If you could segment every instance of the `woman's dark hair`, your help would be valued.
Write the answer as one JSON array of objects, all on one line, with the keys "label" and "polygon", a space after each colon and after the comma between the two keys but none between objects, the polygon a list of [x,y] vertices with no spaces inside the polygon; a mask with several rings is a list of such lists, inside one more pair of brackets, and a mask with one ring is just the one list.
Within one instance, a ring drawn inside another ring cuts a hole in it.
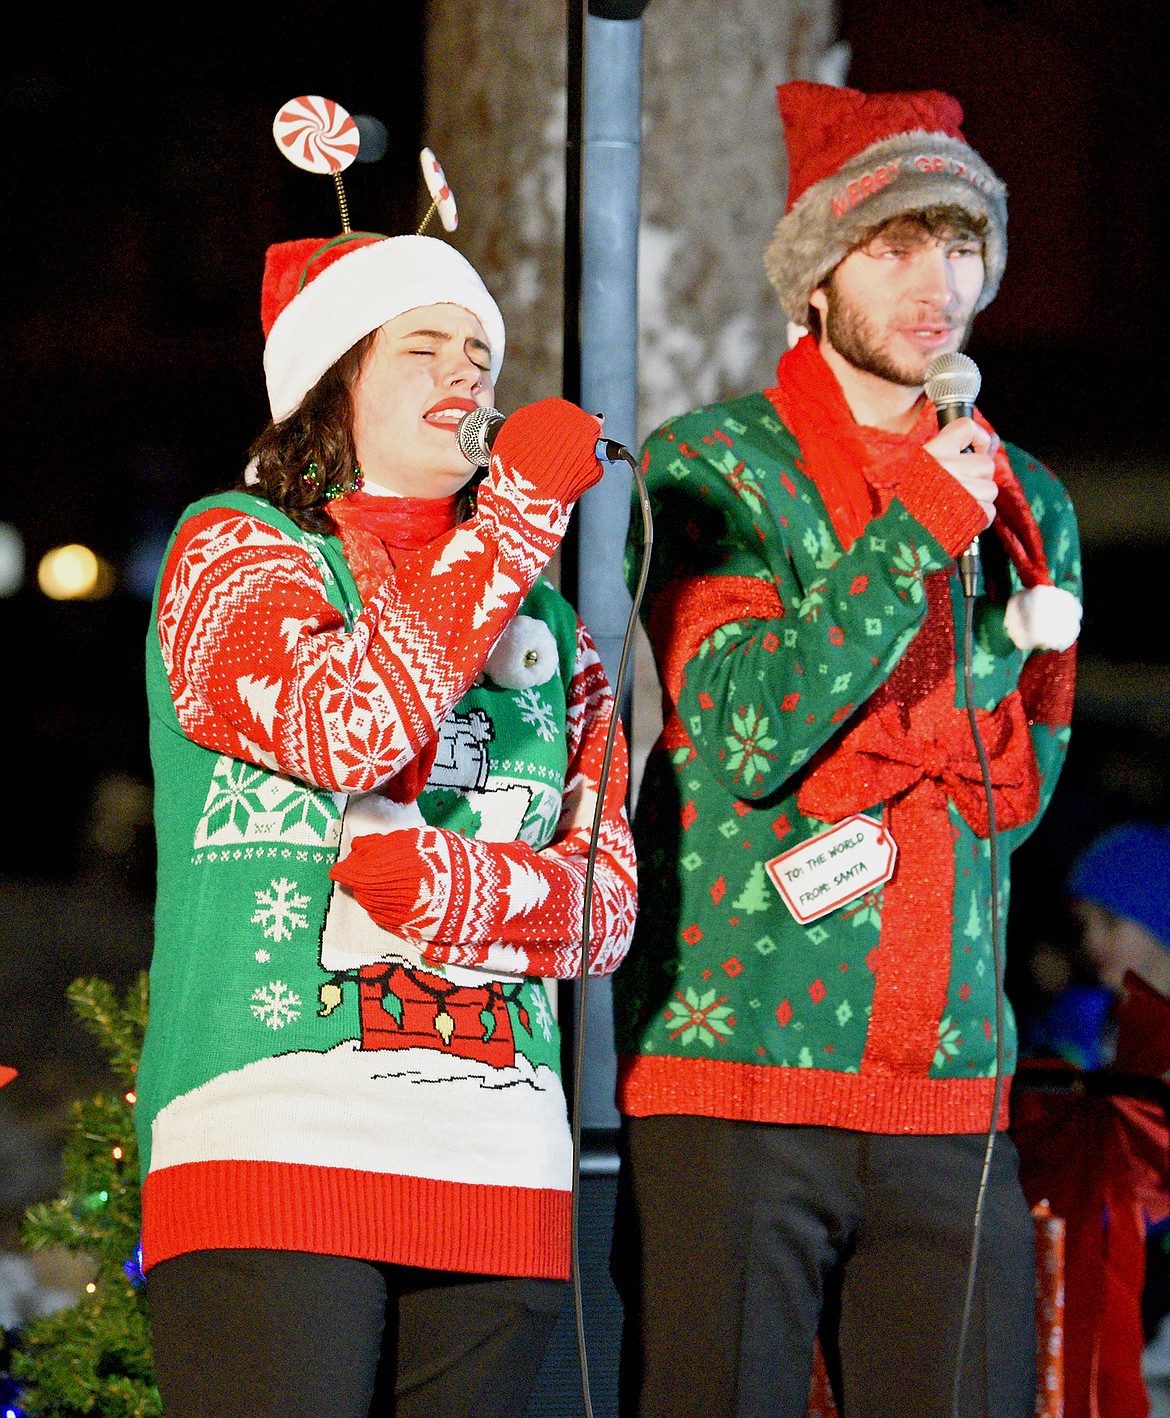
[{"label": "woman's dark hair", "polygon": [[279,423],[269,422],[248,451],[255,462],[255,481],[239,485],[264,497],[293,520],[303,530],[324,535],[334,529],[325,509],[329,490],[353,491],[356,459],[353,435],[353,409],[351,391],[378,332],[376,328],[356,343],[323,374],[293,413]]}]

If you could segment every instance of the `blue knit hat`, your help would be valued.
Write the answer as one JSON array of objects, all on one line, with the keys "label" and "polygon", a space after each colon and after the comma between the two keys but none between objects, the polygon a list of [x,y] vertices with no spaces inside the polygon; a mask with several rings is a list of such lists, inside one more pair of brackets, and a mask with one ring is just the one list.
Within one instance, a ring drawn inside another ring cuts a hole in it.
[{"label": "blue knit hat", "polygon": [[1089,900],[1120,916],[1127,917],[1144,926],[1170,951],[1170,831],[1147,824],[1130,822],[1121,824],[1100,835],[1075,859],[1068,879],[1068,891],[1074,897]]}]

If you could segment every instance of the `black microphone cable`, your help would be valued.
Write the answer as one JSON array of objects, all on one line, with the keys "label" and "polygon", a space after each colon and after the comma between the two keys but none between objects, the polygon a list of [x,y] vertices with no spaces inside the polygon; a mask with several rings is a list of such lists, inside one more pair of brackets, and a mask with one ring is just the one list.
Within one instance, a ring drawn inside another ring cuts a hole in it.
[{"label": "black microphone cable", "polygon": [[605,440],[605,460],[626,462],[632,471],[642,519],[643,539],[640,568],[623,641],[616,683],[613,687],[614,709],[606,737],[586,867],[582,924],[582,949],[575,1017],[573,1110],[572,1114],[571,1271],[578,1357],[586,1418],[593,1418],[580,1269],[581,1085],[585,1062],[585,1038],[592,895],[599,839],[613,751],[636,627],[648,579],[653,539],[653,522],[646,480],[632,453],[614,440]]},{"label": "black microphone cable", "polygon": [[[653,521],[646,480],[633,454],[619,441],[599,438],[595,453],[600,462],[625,462],[632,472],[643,523],[643,544],[640,569],[623,641],[616,683],[613,687],[614,708],[605,741],[584,880],[581,969],[576,979],[578,986],[573,1065],[571,1227],[571,1272],[578,1356],[586,1418],[593,1418],[580,1269],[581,1079],[583,1075],[592,895],[600,833],[622,699],[639,614],[647,583],[653,542]],[[493,444],[506,417],[492,406],[481,406],[462,416],[457,429],[458,444],[468,461],[481,468],[489,463]]]},{"label": "black microphone cable", "polygon": [[[977,755],[988,813],[990,889],[990,921],[995,982],[995,1083],[984,1157],[976,1199],[964,1297],[956,1350],[951,1418],[960,1418],[962,1374],[973,1306],[985,1210],[1002,1103],[1004,1065],[1003,1026],[1005,1010],[1004,962],[1001,945],[999,892],[999,846],[993,786],[987,752],[978,728],[973,677],[974,608],[980,571],[979,543],[977,537],[958,558],[957,569],[964,602],[963,663],[964,698],[971,735]],[[924,374],[925,395],[936,407],[940,429],[960,417],[972,417],[982,378],[976,362],[961,352],[937,355]]]},{"label": "black microphone cable", "polygon": [[957,1343],[951,1418],[959,1418],[963,1367],[972,1311],[981,1244],[981,1236],[1003,1095],[1005,986],[1003,956],[1000,933],[999,878],[999,842],[995,811],[994,791],[987,752],[978,728],[975,705],[973,674],[974,607],[976,597],[974,576],[963,576],[964,613],[963,656],[964,694],[969,725],[978,758],[987,805],[990,881],[990,919],[995,987],[995,1079],[992,1108],[975,1208],[963,1306]]}]

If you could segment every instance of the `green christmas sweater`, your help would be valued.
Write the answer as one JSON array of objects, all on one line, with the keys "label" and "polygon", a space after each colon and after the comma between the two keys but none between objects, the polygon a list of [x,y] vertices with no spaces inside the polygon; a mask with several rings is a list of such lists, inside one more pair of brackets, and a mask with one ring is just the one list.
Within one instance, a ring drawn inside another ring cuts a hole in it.
[{"label": "green christmas sweater", "polygon": [[[656,518],[655,562],[646,620],[663,687],[665,727],[648,760],[635,818],[643,904],[630,956],[614,980],[620,1107],[627,1114],[685,1113],[761,1121],[821,1124],[882,1132],[942,1133],[984,1130],[990,1121],[995,1071],[994,992],[987,815],[965,712],[955,630],[963,609],[953,559],[983,525],[976,505],[919,446],[938,424],[923,427],[903,451],[878,450],[869,467],[896,464],[904,476],[890,497],[861,485],[874,504],[843,538],[841,500],[813,464],[842,456],[831,419],[848,416],[842,401],[808,420],[805,449],[780,417],[782,388],[705,408],[668,422],[649,439],[643,456]],[[1054,476],[1018,449],[999,455],[1000,512],[1013,555],[984,535],[988,572],[975,619],[974,680],[981,730],[991,758],[1001,843],[1000,922],[1007,916],[1009,855],[1032,830],[1051,794],[1067,741],[1075,653],[1020,649],[1008,633],[1037,595],[1019,573],[1056,601],[1079,592],[1078,542],[1070,503]],[[857,812],[874,819],[897,843],[895,874],[809,924],[797,922],[764,864]],[[1009,1018],[1004,1051],[1014,1067],[1015,1033]]]},{"label": "green christmas sweater", "polygon": [[[496,460],[471,519],[429,543],[363,604],[338,538],[306,534],[263,499],[240,493],[213,498],[187,509],[164,563],[146,655],[159,858],[150,1019],[139,1075],[137,1122],[143,1161],[144,1267],[185,1251],[217,1247],[296,1249],[477,1273],[568,1275],[571,1148],[561,1084],[555,998],[547,979],[579,970],[583,867],[611,701],[594,649],[572,610],[540,572],[564,530],[568,500],[540,499]],[[607,793],[589,968],[611,971],[629,944],[636,905],[632,845],[624,813],[625,759],[620,743]],[[405,905],[387,929],[329,874],[355,841],[413,866]],[[423,752],[434,757],[416,800],[394,801],[393,783]]]}]

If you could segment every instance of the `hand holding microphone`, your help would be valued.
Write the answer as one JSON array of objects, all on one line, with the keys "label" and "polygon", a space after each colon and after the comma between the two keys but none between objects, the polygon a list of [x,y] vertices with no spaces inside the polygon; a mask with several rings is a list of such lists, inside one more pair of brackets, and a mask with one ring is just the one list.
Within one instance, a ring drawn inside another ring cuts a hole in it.
[{"label": "hand holding microphone", "polygon": [[461,451],[474,466],[488,467],[496,440],[507,423],[510,429],[534,409],[550,414],[559,413],[563,423],[572,422],[579,425],[581,419],[588,419],[595,426],[593,454],[600,462],[614,462],[629,456],[623,446],[615,440],[595,437],[601,430],[601,421],[597,416],[588,415],[564,399],[547,399],[518,411],[509,418],[493,407],[486,406],[470,411],[461,418],[457,427],[457,435]]},{"label": "hand holding microphone", "polygon": [[[926,395],[936,407],[941,433],[923,446],[979,504],[985,515],[987,527],[994,521],[998,488],[994,478],[997,439],[973,420],[974,403],[982,383],[979,368],[970,357],[959,352],[938,355],[927,368],[924,381]],[[959,558],[958,566],[965,596],[973,597],[976,593],[980,563],[979,542],[976,537]]]},{"label": "hand holding microphone", "polygon": [[990,526],[995,516],[995,502],[998,491],[994,478],[994,455],[998,439],[969,418],[962,418],[950,424],[923,446],[981,507],[985,517],[985,525]]}]

